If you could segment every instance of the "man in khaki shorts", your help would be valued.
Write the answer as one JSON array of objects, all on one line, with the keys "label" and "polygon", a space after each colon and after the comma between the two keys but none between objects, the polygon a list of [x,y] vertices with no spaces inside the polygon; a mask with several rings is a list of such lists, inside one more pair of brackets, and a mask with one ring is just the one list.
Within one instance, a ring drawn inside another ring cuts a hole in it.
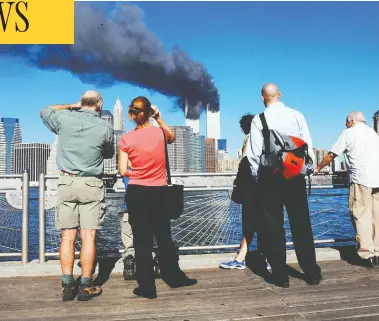
[{"label": "man in khaki shorts", "polygon": [[345,125],[347,127],[342,133],[335,144],[315,170],[317,172],[330,163],[338,156],[344,154],[349,172],[350,185],[349,196],[349,209],[352,219],[353,225],[356,231],[356,237],[357,253],[366,263],[369,267],[379,266],[379,137],[372,127],[367,125],[365,117],[363,113],[359,112],[352,112],[347,116]]},{"label": "man in khaki shorts", "polygon": [[[57,166],[62,171],[58,183],[58,199],[56,221],[56,225],[63,232],[60,247],[60,259],[62,271],[62,301],[72,300],[77,296],[77,300],[86,301],[102,293],[101,287],[93,284],[92,275],[96,254],[96,230],[101,229],[105,218],[105,187],[101,178],[104,170],[104,159],[112,158],[114,154],[114,138],[112,126],[99,117],[102,109],[103,101],[99,93],[95,91],[87,91],[82,96],[79,103],[64,105],[54,105],[41,110],[41,117],[44,123],[51,131],[59,136],[59,142],[57,148]],[[82,272],[80,284],[78,286],[73,277],[73,271],[75,243],[78,227],[80,227],[81,248],[80,257]]]}]

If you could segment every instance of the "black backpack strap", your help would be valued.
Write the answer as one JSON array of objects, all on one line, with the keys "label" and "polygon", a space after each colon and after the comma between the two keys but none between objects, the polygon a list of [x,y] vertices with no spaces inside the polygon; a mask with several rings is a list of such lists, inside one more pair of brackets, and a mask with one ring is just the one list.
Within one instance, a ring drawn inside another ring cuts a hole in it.
[{"label": "black backpack strap", "polygon": [[259,114],[259,115],[262,125],[263,129],[262,130],[262,134],[264,139],[264,143],[265,153],[269,153],[269,149],[270,145],[269,140],[269,135],[270,135],[266,119],[264,113],[263,113]]},{"label": "black backpack strap", "polygon": [[165,151],[166,167],[167,177],[167,181],[168,185],[172,185],[171,178],[170,168],[169,163],[168,153],[167,146],[166,133],[163,128],[161,128],[163,133],[164,139]]}]

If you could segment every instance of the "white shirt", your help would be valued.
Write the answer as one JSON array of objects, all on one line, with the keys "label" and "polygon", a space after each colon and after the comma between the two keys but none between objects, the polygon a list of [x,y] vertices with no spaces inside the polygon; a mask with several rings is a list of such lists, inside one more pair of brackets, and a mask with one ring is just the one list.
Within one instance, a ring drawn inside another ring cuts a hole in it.
[{"label": "white shirt", "polygon": [[[286,106],[281,102],[276,102],[268,106],[264,112],[267,124],[269,129],[273,129],[283,135],[288,135],[300,138],[308,144],[308,152],[314,163],[314,155],[311,137],[307,124],[304,117],[300,112]],[[250,138],[247,148],[247,156],[251,166],[252,175],[257,178],[258,171],[264,143],[263,138],[261,121],[259,115],[256,115],[253,120],[251,125]]]},{"label": "white shirt", "polygon": [[344,130],[330,151],[339,156],[344,153],[350,176],[350,181],[370,188],[375,188],[379,187],[379,135],[370,127],[363,123],[357,123],[356,125]]}]

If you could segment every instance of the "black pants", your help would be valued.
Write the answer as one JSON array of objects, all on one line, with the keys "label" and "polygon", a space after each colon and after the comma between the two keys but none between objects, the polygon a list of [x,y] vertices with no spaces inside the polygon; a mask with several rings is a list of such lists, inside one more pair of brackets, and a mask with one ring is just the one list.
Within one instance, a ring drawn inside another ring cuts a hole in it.
[{"label": "black pants", "polygon": [[316,262],[314,243],[312,230],[310,221],[305,179],[302,177],[297,177],[289,181],[282,176],[269,173],[262,173],[259,179],[259,201],[263,221],[262,228],[262,241],[264,245],[264,251],[272,268],[273,277],[279,282],[283,282],[288,280],[288,276],[286,266],[286,242],[284,226],[284,213],[283,205],[286,207],[294,245],[299,264],[308,278],[319,278],[321,270]]},{"label": "black pants", "polygon": [[179,267],[178,263],[179,259],[171,235],[171,226],[170,221],[165,215],[165,204],[164,199],[165,187],[155,187],[135,185],[128,185],[126,200],[129,214],[129,218],[133,233],[133,240],[135,251],[137,281],[140,287],[147,290],[155,289],[155,277],[153,269],[152,249],[153,245],[153,236],[155,236],[157,242],[160,260],[160,265],[161,275],[163,279],[174,281],[176,279],[181,277],[182,272]]},{"label": "black pants", "polygon": [[250,244],[253,239],[255,233],[257,236],[257,252],[263,255],[263,249],[262,238],[259,232],[261,229],[261,222],[259,213],[259,209],[258,192],[256,188],[249,190],[249,196],[246,201],[242,205],[242,234],[246,239],[248,244],[247,245],[249,249]]}]

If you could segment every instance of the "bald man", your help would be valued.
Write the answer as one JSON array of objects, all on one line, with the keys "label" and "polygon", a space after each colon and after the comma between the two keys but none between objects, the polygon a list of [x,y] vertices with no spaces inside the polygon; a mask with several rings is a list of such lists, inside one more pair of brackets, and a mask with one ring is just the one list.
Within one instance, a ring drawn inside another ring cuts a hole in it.
[{"label": "bald man", "polygon": [[[262,127],[261,116],[253,118],[250,134],[250,139],[247,149],[247,154],[251,167],[252,174],[258,182],[260,208],[262,215],[261,237],[262,237],[263,250],[272,268],[272,277],[269,281],[280,287],[289,288],[289,280],[286,265],[286,240],[284,228],[284,205],[287,211],[293,240],[299,264],[306,275],[305,279],[308,284],[313,285],[319,284],[321,280],[321,270],[317,264],[316,259],[313,236],[309,215],[308,201],[306,191],[305,176],[298,176],[288,180],[280,173],[261,165],[261,158],[264,147],[264,141],[262,133]],[[281,134],[300,138],[308,144],[309,156],[314,159],[311,136],[304,116],[299,112],[284,105],[281,101],[281,93],[275,84],[270,83],[263,86],[261,91],[263,104],[267,107],[264,113],[268,128],[275,130]]]},{"label": "bald man", "polygon": [[345,154],[346,161],[349,173],[350,186],[349,193],[349,209],[354,227],[356,231],[356,237],[357,253],[364,261],[368,266],[379,266],[379,137],[372,127],[366,126],[366,120],[364,114],[359,112],[351,112],[346,119],[346,128],[342,133],[335,144],[316,169],[317,172],[332,162],[338,156]]},{"label": "bald man", "polygon": [[[101,287],[93,285],[92,276],[96,253],[96,231],[102,227],[105,216],[105,187],[102,180],[104,165],[104,159],[112,158],[114,154],[114,140],[113,129],[110,124],[99,117],[102,109],[103,99],[99,93],[91,90],[84,93],[81,97],[80,102],[66,105],[53,105],[41,110],[41,117],[45,125],[55,134],[59,136],[59,143],[57,147],[57,165],[61,172],[58,183],[58,200],[56,218],[56,226],[61,229],[62,233],[60,248],[60,259],[62,271],[62,301],[72,300],[77,296],[77,300],[86,301],[102,293]],[[79,225],[80,229],[81,247],[80,260],[82,271],[81,282],[78,286],[73,277],[74,254],[76,237]]]}]

